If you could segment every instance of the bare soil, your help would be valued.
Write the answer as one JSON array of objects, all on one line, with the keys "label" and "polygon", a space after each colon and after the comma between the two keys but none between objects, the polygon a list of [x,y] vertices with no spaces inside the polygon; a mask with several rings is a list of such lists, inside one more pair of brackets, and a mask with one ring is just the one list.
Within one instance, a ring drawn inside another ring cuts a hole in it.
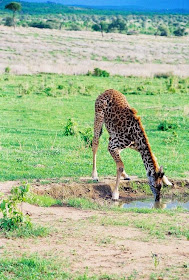
[{"label": "bare soil", "polygon": [[[127,279],[177,279],[184,280],[189,279],[188,269],[189,247],[189,243],[185,237],[176,237],[168,232],[166,234],[166,238],[162,239],[150,235],[141,229],[131,226],[115,225],[110,221],[123,221],[151,220],[152,218],[161,225],[161,221],[169,223],[172,218],[168,215],[164,214],[148,214],[107,212],[103,211],[77,209],[70,207],[53,207],[47,208],[30,205],[26,203],[23,208],[25,213],[30,213],[33,222],[51,228],[51,234],[47,237],[32,239],[11,239],[6,239],[0,236],[0,254],[6,256],[21,256],[25,254],[29,255],[35,253],[42,257],[49,258],[53,257],[58,261],[63,264],[65,271],[84,273],[87,269],[89,274],[114,274],[118,276],[133,277]],[[82,196],[91,198],[95,200],[110,199],[111,191],[112,186],[115,182],[114,178],[104,178],[102,182],[95,183],[90,182],[88,178],[81,178],[80,182],[76,183],[67,178],[68,182],[57,183],[52,181],[48,183],[40,182],[33,182],[32,187],[35,192],[42,194],[49,194],[56,198],[67,198],[73,196]],[[134,192],[129,185],[131,183],[123,181],[121,189],[121,197],[137,198],[143,196],[141,191]],[[4,183],[0,183],[0,192],[5,191],[10,191],[11,187],[20,183],[18,182],[8,182]],[[188,181],[185,181],[185,188],[183,182],[178,182],[171,191],[179,190],[188,188]],[[180,213],[175,217],[184,224],[187,220],[188,214],[184,213]],[[104,218],[108,218],[110,222],[108,225],[102,222]],[[138,178],[134,181],[139,183]],[[156,274],[156,278],[151,277]]]},{"label": "bare soil", "polygon": [[[72,179],[66,178],[62,179],[62,181],[56,182],[56,180],[50,180],[46,182],[38,180],[33,182],[31,185],[34,192],[40,195],[49,195],[56,199],[66,199],[72,197],[83,197],[91,199],[95,201],[100,201],[112,199],[111,198],[112,191],[115,185],[115,177],[105,177],[101,178],[99,182],[93,182],[89,176],[89,178],[85,177],[86,178],[80,178],[77,182]],[[145,198],[150,195],[151,197],[152,195],[149,187],[147,187],[147,192],[143,186],[148,184],[146,179],[140,179],[132,175],[130,181],[122,180],[120,184],[120,199],[125,200],[131,200]],[[186,180],[172,180],[173,186],[171,187],[163,187],[162,192],[162,196],[167,197],[182,196],[189,195],[189,180],[185,179]]]}]

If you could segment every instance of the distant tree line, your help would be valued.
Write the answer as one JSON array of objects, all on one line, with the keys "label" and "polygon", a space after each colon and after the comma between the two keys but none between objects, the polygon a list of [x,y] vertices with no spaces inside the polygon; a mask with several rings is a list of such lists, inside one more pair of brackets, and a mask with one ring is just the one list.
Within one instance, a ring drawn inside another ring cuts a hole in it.
[{"label": "distant tree line", "polygon": [[[105,33],[121,33],[129,35],[140,34],[145,34],[163,36],[185,36],[188,34],[187,30],[189,27],[189,15],[181,15],[151,14],[145,15],[135,14],[113,15],[112,12],[108,15],[99,15],[97,10],[95,15],[94,13],[95,9],[91,14],[81,13],[82,8],[78,14],[78,11],[71,8],[64,8],[66,13],[57,13],[57,5],[48,4],[55,9],[49,14],[45,14],[42,10],[40,16],[39,11],[34,14],[33,10],[31,14],[22,13],[18,14],[21,10],[21,4],[16,2],[6,4],[5,9],[12,11],[12,17],[8,16],[2,18],[2,23],[7,26],[16,26],[16,22],[15,18],[17,14],[17,25],[27,27],[27,26],[32,27],[39,28],[58,29],[73,30],[77,31],[82,30],[90,30],[100,32],[104,37]],[[26,3],[30,6],[35,7],[40,7],[35,3]],[[24,2],[23,5],[26,5]]]}]

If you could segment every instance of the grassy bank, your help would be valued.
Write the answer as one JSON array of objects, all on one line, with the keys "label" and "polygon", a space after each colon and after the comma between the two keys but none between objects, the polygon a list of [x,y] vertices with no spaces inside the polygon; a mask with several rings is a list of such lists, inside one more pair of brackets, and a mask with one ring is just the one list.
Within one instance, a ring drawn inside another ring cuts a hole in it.
[{"label": "grassy bank", "polygon": [[[189,79],[182,79],[170,76],[163,78],[139,78],[133,77],[127,78],[116,76],[107,78],[87,76],[72,76],[40,74],[31,76],[20,76],[4,75],[0,76],[0,129],[1,133],[0,144],[1,169],[0,174],[0,180],[13,180],[27,178],[52,178],[90,176],[92,168],[92,156],[91,149],[87,147],[80,135],[79,131],[84,132],[86,128],[93,128],[94,104],[96,98],[100,93],[109,88],[114,88],[126,94],[128,100],[131,106],[137,109],[147,133],[153,151],[158,159],[159,164],[163,165],[168,176],[173,177],[188,177],[187,159],[189,155],[187,131],[189,127],[188,119],[189,89]],[[98,158],[98,165],[99,175],[115,175],[115,165],[107,150],[108,140],[108,133],[104,130],[100,143]],[[145,170],[139,154],[128,149],[123,152],[123,159],[125,163],[127,172],[131,175],[145,176]],[[77,136],[64,136],[64,130],[69,118],[76,122]]]}]

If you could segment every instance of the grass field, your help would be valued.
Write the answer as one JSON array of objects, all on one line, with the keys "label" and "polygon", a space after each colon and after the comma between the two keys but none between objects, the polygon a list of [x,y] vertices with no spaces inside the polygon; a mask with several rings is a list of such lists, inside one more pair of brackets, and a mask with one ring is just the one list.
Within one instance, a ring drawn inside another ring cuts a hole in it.
[{"label": "grass field", "polygon": [[[188,163],[189,153],[188,134],[189,124],[188,120],[189,112],[189,78],[183,79],[173,76],[165,78],[145,78],[113,76],[108,78],[87,76],[71,76],[51,74],[40,74],[23,76],[5,75],[0,75],[0,154],[1,160],[0,181],[7,180],[42,178],[52,178],[90,176],[92,169],[92,156],[91,149],[86,146],[79,133],[75,136],[64,136],[64,129],[69,118],[77,123],[77,131],[83,131],[87,128],[93,128],[95,98],[106,89],[113,88],[125,93],[130,105],[138,110],[138,113],[141,117],[154,153],[158,159],[159,164],[163,165],[167,175],[172,178],[188,178]],[[107,150],[108,140],[108,133],[104,130],[100,143],[98,158],[98,167],[99,175],[115,175],[115,165]],[[145,177],[145,170],[139,154],[128,149],[123,152],[123,159],[125,163],[127,174]],[[167,130],[158,130],[158,125],[164,125],[168,125]]]}]

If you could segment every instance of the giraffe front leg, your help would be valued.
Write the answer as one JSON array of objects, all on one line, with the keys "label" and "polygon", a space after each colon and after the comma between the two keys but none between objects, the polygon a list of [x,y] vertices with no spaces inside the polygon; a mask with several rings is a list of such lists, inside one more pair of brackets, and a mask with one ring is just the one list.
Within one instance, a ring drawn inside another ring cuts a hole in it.
[{"label": "giraffe front leg", "polygon": [[116,184],[112,194],[112,199],[114,200],[118,200],[119,198],[119,187],[120,179],[123,173],[125,176],[126,174],[124,170],[124,165],[121,159],[120,154],[120,150],[117,148],[112,148],[112,143],[110,140],[109,145],[109,147],[108,148],[110,153],[114,160],[116,164],[117,169],[117,173]]},{"label": "giraffe front leg", "polygon": [[123,171],[123,167],[119,166],[121,167],[118,166],[121,164],[117,163],[117,173],[116,184],[112,194],[112,199],[114,200],[118,200],[119,198],[119,186],[121,175]]}]

